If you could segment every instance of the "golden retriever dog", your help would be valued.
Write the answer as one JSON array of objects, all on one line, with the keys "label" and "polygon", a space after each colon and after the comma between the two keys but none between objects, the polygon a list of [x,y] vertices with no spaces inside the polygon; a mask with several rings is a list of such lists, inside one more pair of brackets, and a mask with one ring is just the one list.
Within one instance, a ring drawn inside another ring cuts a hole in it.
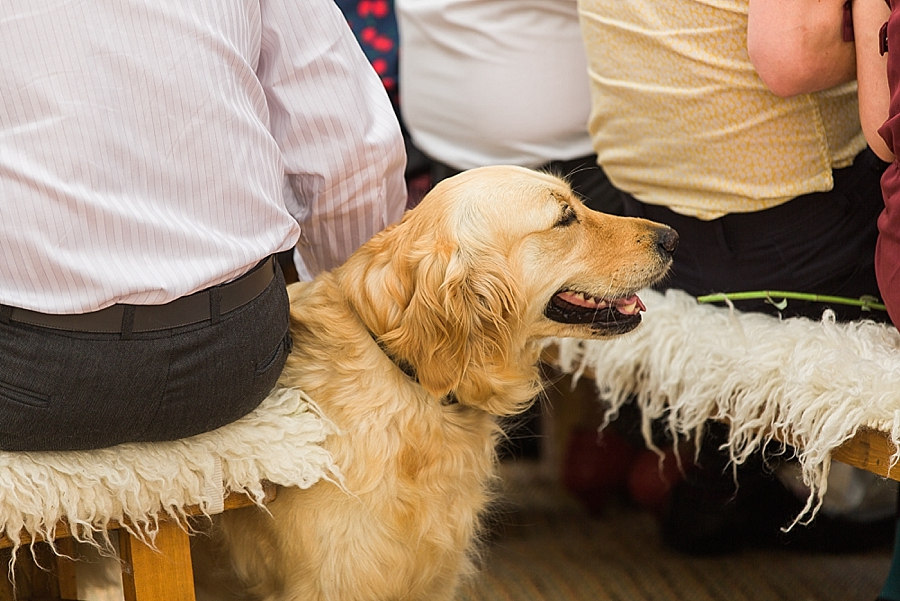
[{"label": "golden retriever dog", "polygon": [[472,572],[481,518],[491,500],[497,461],[495,446],[501,433],[497,418],[518,414],[531,404],[542,388],[538,365],[542,337],[600,338],[622,334],[638,326],[644,307],[634,291],[653,283],[667,272],[678,237],[671,228],[644,220],[611,216],[588,210],[561,178],[523,168],[504,166],[473,169],[439,183],[401,222],[376,235],[338,268],[310,282],[290,285],[294,345],[280,383],[304,390],[341,431],[325,443],[343,474],[345,488],[323,481],[308,489],[282,488],[266,512],[256,508],[225,512],[214,525],[212,543],[230,556],[229,568],[240,580],[241,592],[219,593],[209,598],[299,601],[439,601],[451,599],[462,577]]}]

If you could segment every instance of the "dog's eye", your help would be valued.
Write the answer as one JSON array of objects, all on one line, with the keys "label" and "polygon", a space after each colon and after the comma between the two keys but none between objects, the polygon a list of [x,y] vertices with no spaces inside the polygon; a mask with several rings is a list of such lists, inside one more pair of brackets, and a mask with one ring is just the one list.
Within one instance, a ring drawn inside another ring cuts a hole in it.
[{"label": "dog's eye", "polygon": [[565,205],[563,209],[563,213],[561,217],[557,222],[555,227],[562,227],[570,225],[577,222],[577,216],[573,208],[569,205]]}]

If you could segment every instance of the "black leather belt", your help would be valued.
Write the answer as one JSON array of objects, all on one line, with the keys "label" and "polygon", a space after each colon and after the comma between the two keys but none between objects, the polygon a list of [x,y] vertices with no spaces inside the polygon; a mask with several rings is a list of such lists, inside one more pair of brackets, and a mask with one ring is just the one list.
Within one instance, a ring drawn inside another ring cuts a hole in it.
[{"label": "black leather belt", "polygon": [[248,303],[264,291],[274,277],[275,260],[270,256],[247,273],[230,282],[214,286],[160,305],[136,305],[116,304],[98,311],[80,314],[48,314],[12,307],[8,319],[15,322],[68,331],[97,333],[148,332],[170,329],[206,321],[217,315],[223,315]]}]

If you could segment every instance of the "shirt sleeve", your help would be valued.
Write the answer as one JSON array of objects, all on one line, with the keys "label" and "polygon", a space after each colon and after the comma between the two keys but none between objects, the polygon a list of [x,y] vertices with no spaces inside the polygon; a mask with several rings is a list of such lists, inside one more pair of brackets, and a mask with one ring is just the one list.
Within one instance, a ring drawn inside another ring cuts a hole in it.
[{"label": "shirt sleeve", "polygon": [[261,50],[257,72],[265,90],[270,116],[270,130],[282,150],[285,167],[284,195],[287,208],[302,226],[297,249],[306,269],[297,270],[312,275],[336,267],[371,236],[399,219],[406,205],[405,151],[399,123],[383,86],[333,0],[262,0]]}]

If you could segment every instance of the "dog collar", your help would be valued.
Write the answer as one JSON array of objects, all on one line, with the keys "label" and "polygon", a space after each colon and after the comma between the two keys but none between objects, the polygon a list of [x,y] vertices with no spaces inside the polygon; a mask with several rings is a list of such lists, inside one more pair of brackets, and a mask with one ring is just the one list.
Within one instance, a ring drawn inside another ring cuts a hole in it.
[{"label": "dog collar", "polygon": [[[396,357],[390,352],[382,340],[372,332],[366,328],[370,336],[380,349],[394,364],[398,368],[410,379],[417,384],[421,385],[418,378],[416,370],[409,362],[404,359]],[[451,391],[441,399],[441,405],[450,405],[457,404],[458,400],[453,390]]]}]

